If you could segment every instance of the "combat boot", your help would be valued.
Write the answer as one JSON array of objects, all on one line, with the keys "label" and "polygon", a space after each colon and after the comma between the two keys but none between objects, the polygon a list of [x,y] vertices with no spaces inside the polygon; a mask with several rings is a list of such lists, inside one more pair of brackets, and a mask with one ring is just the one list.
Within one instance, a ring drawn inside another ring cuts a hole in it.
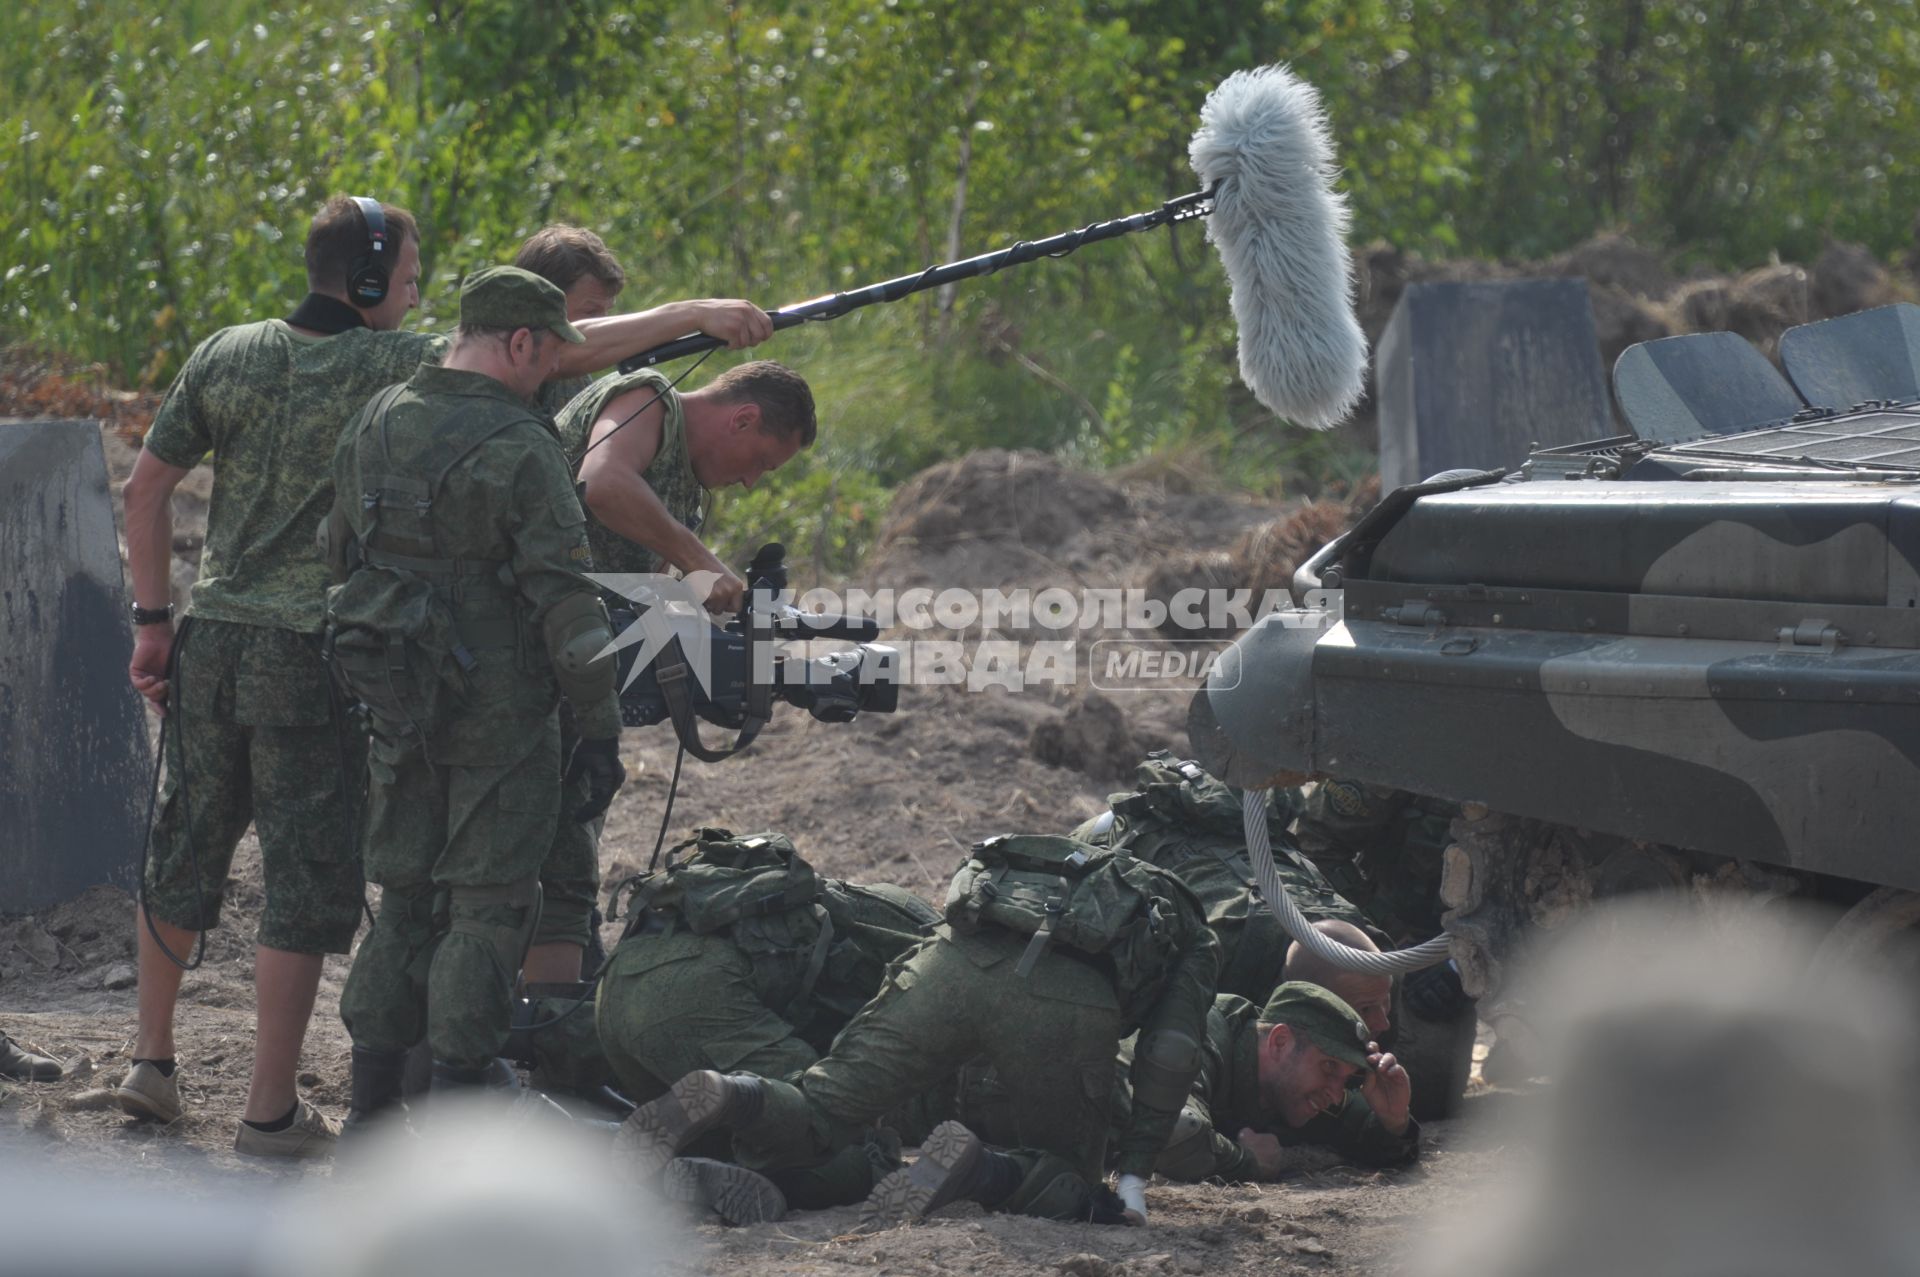
[{"label": "combat boot", "polygon": [[4,1033],[0,1033],[0,1077],[29,1082],[54,1082],[64,1077],[64,1067],[59,1061],[20,1046]]},{"label": "combat boot", "polygon": [[381,1124],[379,1114],[396,1107],[403,1115],[407,1108],[402,1100],[407,1054],[399,1051],[383,1052],[357,1046],[351,1048],[350,1069],[350,1108],[341,1130],[341,1137],[348,1139],[359,1139]]},{"label": "combat boot", "polygon": [[648,1182],[661,1173],[667,1163],[709,1130],[747,1125],[759,1116],[766,1096],[762,1079],[748,1074],[730,1075],[704,1070],[682,1076],[663,1096],[638,1107],[624,1122],[614,1144],[616,1162],[623,1165],[636,1181]]},{"label": "combat boot", "polygon": [[873,1228],[920,1219],[947,1205],[965,1199],[993,1209],[1011,1197],[1027,1177],[1027,1171],[1015,1157],[991,1149],[966,1126],[955,1120],[939,1124],[923,1143],[921,1156],[912,1164],[887,1175],[875,1187],[863,1208],[862,1227]]},{"label": "combat boot", "polygon": [[661,1177],[661,1193],[668,1201],[680,1203],[702,1214],[711,1214],[728,1225],[746,1225],[783,1219],[788,1203],[780,1190],[770,1179],[742,1166],[704,1158],[676,1158],[668,1163]]}]

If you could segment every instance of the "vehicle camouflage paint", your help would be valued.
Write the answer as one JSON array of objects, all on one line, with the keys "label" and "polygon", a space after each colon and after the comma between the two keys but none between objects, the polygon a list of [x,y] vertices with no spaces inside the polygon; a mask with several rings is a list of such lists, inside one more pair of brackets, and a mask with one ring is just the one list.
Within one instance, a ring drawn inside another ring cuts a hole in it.
[{"label": "vehicle camouflage paint", "polygon": [[1912,917],[1920,880],[1920,470],[1920,307],[1901,305],[1791,330],[1780,343],[1791,384],[1743,340],[1728,333],[1665,339],[1628,349],[1615,367],[1615,394],[1634,433],[1535,453],[1513,472],[1453,473],[1396,491],[1294,577],[1296,610],[1263,618],[1219,660],[1190,714],[1193,750],[1211,772],[1244,787],[1306,775],[1343,777],[1461,802],[1440,885],[1462,983],[1497,1015],[1505,962],[1530,926],[1552,922],[1596,898],[1658,886],[1806,895]]}]

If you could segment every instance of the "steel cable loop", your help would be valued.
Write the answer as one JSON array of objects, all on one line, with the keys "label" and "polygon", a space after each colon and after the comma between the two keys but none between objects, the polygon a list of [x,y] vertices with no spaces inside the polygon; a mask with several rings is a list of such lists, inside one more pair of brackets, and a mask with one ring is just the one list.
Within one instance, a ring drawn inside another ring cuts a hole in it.
[{"label": "steel cable loop", "polygon": [[1270,844],[1267,819],[1268,791],[1249,789],[1243,792],[1243,824],[1249,852],[1264,897],[1285,931],[1316,956],[1339,969],[1371,975],[1398,975],[1438,965],[1450,957],[1450,942],[1444,934],[1408,948],[1387,952],[1367,952],[1330,938],[1312,926],[1302,914],[1278,874]]}]

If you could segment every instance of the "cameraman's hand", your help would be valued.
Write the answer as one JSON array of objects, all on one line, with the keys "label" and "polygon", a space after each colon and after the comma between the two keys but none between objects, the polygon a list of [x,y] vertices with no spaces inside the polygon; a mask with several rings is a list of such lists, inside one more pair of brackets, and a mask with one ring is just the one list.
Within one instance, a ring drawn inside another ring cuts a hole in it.
[{"label": "cameraman's hand", "polygon": [[605,813],[615,795],[625,782],[626,773],[618,754],[619,739],[611,738],[582,740],[577,744],[565,774],[565,781],[570,784],[584,776],[588,786],[588,801],[574,812],[572,818],[578,823],[587,824]]},{"label": "cameraman's hand", "polygon": [[739,613],[745,602],[746,582],[730,571],[723,571],[712,584],[703,603],[708,611],[717,615],[731,616]]},{"label": "cameraman's hand", "polygon": [[755,345],[768,339],[774,332],[771,317],[751,301],[728,299],[710,299],[694,303],[698,308],[697,321],[700,331],[725,342],[729,349],[741,349]]}]

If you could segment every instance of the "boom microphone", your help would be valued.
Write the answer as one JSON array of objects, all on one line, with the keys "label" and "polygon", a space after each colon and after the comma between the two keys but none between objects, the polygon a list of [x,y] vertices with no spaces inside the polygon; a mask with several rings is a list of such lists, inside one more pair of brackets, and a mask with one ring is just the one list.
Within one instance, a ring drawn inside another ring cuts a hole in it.
[{"label": "boom microphone", "polygon": [[[1366,368],[1366,342],[1352,310],[1352,263],[1344,242],[1349,219],[1343,197],[1332,188],[1336,170],[1330,135],[1316,90],[1281,66],[1234,73],[1210,94],[1202,110],[1202,125],[1190,144],[1190,160],[1206,189],[1167,201],[1157,209],[1091,225],[851,290],[823,296],[770,312],[775,330],[834,319],[851,311],[1044,258],[1065,256],[1085,244],[1211,215],[1209,232],[1231,283],[1231,304],[1239,328],[1241,377],[1260,402],[1282,417],[1322,430],[1349,414],[1362,393]],[[620,364],[624,373],[725,345],[719,338],[693,333],[632,357]]]},{"label": "boom microphone", "polygon": [[1352,261],[1344,243],[1350,220],[1344,197],[1333,188],[1336,167],[1333,147],[1317,91],[1282,66],[1233,73],[1209,95],[1189,151],[1192,169],[1213,190],[1214,208],[1207,230],[1232,284],[1231,303],[1239,331],[1240,377],[1260,402],[1279,415],[1320,430],[1332,426],[1352,411],[1364,389],[1366,341],[1353,311]]}]

